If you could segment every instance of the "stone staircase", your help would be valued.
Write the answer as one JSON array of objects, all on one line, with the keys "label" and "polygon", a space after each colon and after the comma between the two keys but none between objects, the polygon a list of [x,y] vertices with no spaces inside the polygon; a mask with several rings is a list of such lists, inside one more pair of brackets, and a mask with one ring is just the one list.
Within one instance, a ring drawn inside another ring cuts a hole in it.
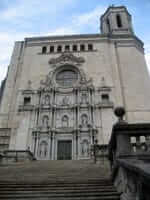
[{"label": "stone staircase", "polygon": [[0,166],[0,199],[5,200],[11,200],[15,199],[22,200],[60,200],[97,200],[95,199],[104,200],[119,200],[120,198],[110,179],[110,172],[108,164],[93,164],[93,160],[82,160],[78,161],[38,161],[22,163],[18,163],[7,166]]}]

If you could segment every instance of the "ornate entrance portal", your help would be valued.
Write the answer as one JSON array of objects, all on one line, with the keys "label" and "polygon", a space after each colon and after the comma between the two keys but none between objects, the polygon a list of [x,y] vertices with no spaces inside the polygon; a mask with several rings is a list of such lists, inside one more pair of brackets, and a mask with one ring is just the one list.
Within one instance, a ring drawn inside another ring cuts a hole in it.
[{"label": "ornate entrance portal", "polygon": [[35,110],[35,127],[32,131],[32,150],[37,159],[46,160],[50,159],[53,160],[90,159],[90,148],[96,138],[97,140],[98,134],[102,134],[101,119],[103,116],[103,108],[111,109],[113,108],[113,104],[109,100],[109,94],[111,89],[105,85],[104,78],[102,81],[102,86],[98,88],[94,87],[92,79],[86,76],[82,64],[86,61],[81,57],[77,57],[69,53],[63,53],[60,57],[51,59],[49,63],[52,69],[43,81],[41,81],[41,86],[36,94],[38,98],[38,105]]},{"label": "ornate entrance portal", "polygon": [[71,160],[72,158],[72,141],[68,140],[70,141],[58,141],[57,156],[57,160]]}]

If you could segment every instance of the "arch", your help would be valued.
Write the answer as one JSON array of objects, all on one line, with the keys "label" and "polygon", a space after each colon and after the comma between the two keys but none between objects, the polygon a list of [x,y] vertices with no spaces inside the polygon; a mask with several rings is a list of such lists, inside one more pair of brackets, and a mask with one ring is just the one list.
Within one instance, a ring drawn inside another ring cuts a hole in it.
[{"label": "arch", "polygon": [[42,48],[42,52],[44,55],[47,51],[47,48],[48,47],[44,46]]},{"label": "arch", "polygon": [[54,51],[54,46],[50,46],[50,53],[53,53]]},{"label": "arch", "polygon": [[69,125],[69,117],[66,115],[65,114],[62,118],[62,127],[68,127]]},{"label": "arch", "polygon": [[80,51],[85,51],[85,46],[86,45],[82,44],[80,46]]},{"label": "arch", "polygon": [[72,48],[74,50],[72,51],[77,51],[77,45],[75,43]]},{"label": "arch", "polygon": [[57,48],[57,52],[62,52],[62,46],[60,44]]},{"label": "arch", "polygon": [[42,123],[43,127],[48,127],[49,121],[49,117],[46,115],[44,115],[42,119]]},{"label": "arch", "polygon": [[65,45],[65,51],[70,51],[70,46],[69,45]]},{"label": "arch", "polygon": [[122,26],[122,22],[120,14],[117,14],[116,17],[118,29],[119,28],[123,27]]}]

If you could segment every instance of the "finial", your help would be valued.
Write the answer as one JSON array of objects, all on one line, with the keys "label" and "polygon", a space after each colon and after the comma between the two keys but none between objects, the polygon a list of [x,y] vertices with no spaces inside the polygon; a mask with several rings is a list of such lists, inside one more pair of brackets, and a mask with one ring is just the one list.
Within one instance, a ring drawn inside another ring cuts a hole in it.
[{"label": "finial", "polygon": [[116,116],[117,118],[118,116],[118,122],[121,123],[119,122],[124,122],[123,118],[126,112],[125,111],[124,107],[116,107],[114,111],[114,113]]}]

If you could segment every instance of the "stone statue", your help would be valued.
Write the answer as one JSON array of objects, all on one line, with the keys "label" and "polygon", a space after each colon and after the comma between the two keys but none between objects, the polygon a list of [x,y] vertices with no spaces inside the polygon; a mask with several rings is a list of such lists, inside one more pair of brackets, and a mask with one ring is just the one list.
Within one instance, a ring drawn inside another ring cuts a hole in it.
[{"label": "stone statue", "polygon": [[87,157],[89,156],[89,144],[87,140],[84,140],[82,144],[81,152],[82,156]]},{"label": "stone statue", "polygon": [[66,95],[62,100],[62,104],[64,105],[68,105],[69,103],[69,99]]},{"label": "stone statue", "polygon": [[49,105],[50,103],[50,97],[51,96],[47,95],[45,97],[45,105]]},{"label": "stone statue", "polygon": [[87,114],[86,116],[85,114],[81,116],[81,120],[82,126],[87,126],[88,122],[88,119]]},{"label": "stone statue", "polygon": [[44,127],[48,127],[48,120],[49,120],[48,116],[43,116],[42,122],[43,126]]},{"label": "stone statue", "polygon": [[40,150],[39,153],[40,157],[44,158],[45,156],[46,158],[47,154],[48,144],[44,141],[45,142],[41,142],[40,146]]},{"label": "stone statue", "polygon": [[87,93],[83,92],[81,96],[81,103],[83,103],[83,104],[87,103],[88,98]]},{"label": "stone statue", "polygon": [[69,125],[69,121],[68,116],[64,115],[62,118],[62,127],[68,127]]}]

